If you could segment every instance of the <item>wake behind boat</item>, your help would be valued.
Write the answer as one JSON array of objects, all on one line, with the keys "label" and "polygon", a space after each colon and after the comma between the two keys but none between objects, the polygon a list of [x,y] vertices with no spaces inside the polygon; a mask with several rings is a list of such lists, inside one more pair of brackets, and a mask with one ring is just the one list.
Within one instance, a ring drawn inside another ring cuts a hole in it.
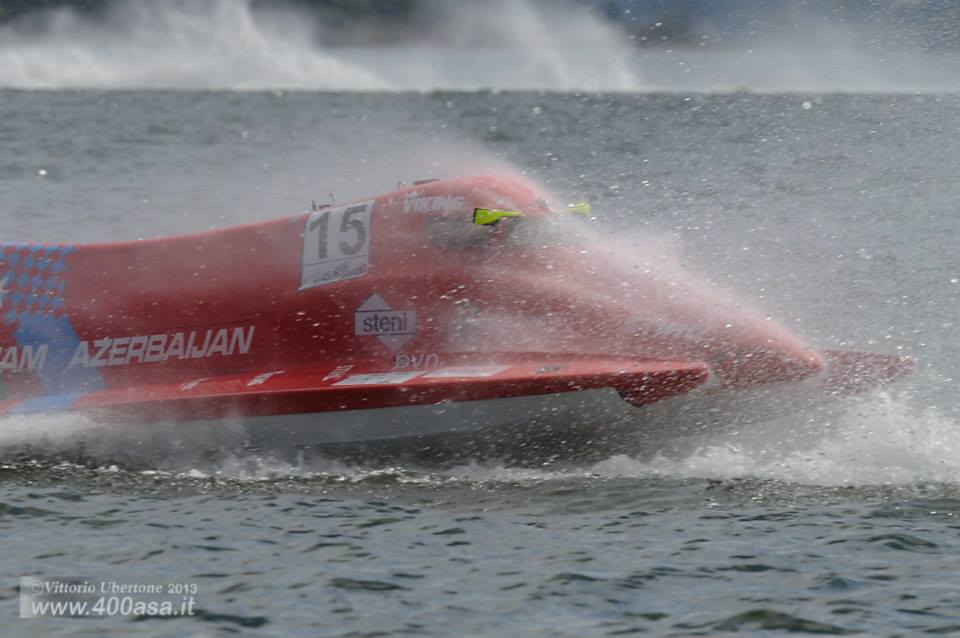
[{"label": "wake behind boat", "polygon": [[282,446],[323,452],[395,443],[410,449],[431,450],[436,440],[470,441],[469,451],[498,453],[532,449],[553,441],[570,454],[603,438],[605,427],[625,419],[641,434],[645,406],[678,397],[693,403],[797,384],[824,396],[862,391],[898,378],[911,369],[911,360],[899,356],[850,352],[824,354],[774,322],[649,255],[634,255],[594,239],[580,218],[587,206],[560,207],[538,187],[512,176],[481,176],[430,181],[351,204],[324,207],[273,221],[178,237],[97,245],[2,244],[0,362],[4,413],[77,412],[124,435],[132,447],[172,435],[199,440],[223,432],[249,449]]}]

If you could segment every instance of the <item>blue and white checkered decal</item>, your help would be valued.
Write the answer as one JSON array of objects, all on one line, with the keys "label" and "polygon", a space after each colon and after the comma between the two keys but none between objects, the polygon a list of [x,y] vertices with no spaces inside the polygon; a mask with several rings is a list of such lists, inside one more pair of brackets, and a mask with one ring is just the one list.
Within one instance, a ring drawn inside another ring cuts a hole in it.
[{"label": "blue and white checkered decal", "polygon": [[47,396],[22,403],[15,411],[24,412],[68,407],[70,401],[80,394],[106,387],[99,370],[86,368],[67,369],[69,362],[80,341],[68,315],[64,310],[64,293],[69,282],[69,268],[64,260],[77,249],[71,245],[43,245],[24,243],[0,242],[0,316],[6,324],[15,324],[15,339],[17,347],[47,345],[48,349],[45,365],[38,373],[44,384]]}]

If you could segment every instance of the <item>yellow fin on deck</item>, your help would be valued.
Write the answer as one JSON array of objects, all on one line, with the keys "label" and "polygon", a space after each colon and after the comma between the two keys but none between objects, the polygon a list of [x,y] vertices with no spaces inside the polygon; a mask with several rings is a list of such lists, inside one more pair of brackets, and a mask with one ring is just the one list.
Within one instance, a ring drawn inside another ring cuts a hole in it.
[{"label": "yellow fin on deck", "polygon": [[480,208],[476,208],[474,211],[473,223],[479,225],[488,225],[493,224],[505,218],[523,217],[523,213],[516,211],[508,211]]}]

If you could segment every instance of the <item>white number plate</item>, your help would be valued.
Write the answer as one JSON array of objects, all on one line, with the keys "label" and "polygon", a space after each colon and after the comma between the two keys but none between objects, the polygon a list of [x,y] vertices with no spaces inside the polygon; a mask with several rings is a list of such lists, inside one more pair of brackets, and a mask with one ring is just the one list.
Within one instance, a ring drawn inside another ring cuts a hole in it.
[{"label": "white number plate", "polygon": [[300,290],[363,276],[368,273],[371,235],[371,213],[373,201],[315,211],[308,217],[304,233]]}]

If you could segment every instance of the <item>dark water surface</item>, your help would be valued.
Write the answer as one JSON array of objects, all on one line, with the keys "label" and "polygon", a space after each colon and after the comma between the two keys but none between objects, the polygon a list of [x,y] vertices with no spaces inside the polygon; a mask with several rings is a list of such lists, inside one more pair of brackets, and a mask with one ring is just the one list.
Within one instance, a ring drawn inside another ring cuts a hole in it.
[{"label": "dark water surface", "polygon": [[[919,359],[917,373],[897,386],[816,413],[791,415],[721,434],[705,432],[690,450],[643,459],[618,456],[585,467],[508,468],[493,462],[438,469],[403,467],[376,470],[321,461],[297,465],[264,458],[230,458],[171,472],[165,463],[132,467],[66,450],[25,458],[6,453],[0,466],[1,634],[21,636],[99,636],[108,631],[143,636],[605,635],[960,634],[960,403],[957,399],[960,272],[957,255],[960,191],[960,98],[952,95],[626,95],[487,92],[410,94],[36,91],[0,91],[0,237],[11,240],[106,241],[184,232],[300,212],[312,201],[346,201],[417,179],[514,165],[568,198],[588,197],[606,229],[672,244],[690,268],[754,301],[818,345],[908,353]],[[180,619],[18,620],[17,578],[28,575],[198,582],[198,616]],[[85,423],[57,416],[0,422],[2,450],[41,430],[54,450],[62,434]]]}]

